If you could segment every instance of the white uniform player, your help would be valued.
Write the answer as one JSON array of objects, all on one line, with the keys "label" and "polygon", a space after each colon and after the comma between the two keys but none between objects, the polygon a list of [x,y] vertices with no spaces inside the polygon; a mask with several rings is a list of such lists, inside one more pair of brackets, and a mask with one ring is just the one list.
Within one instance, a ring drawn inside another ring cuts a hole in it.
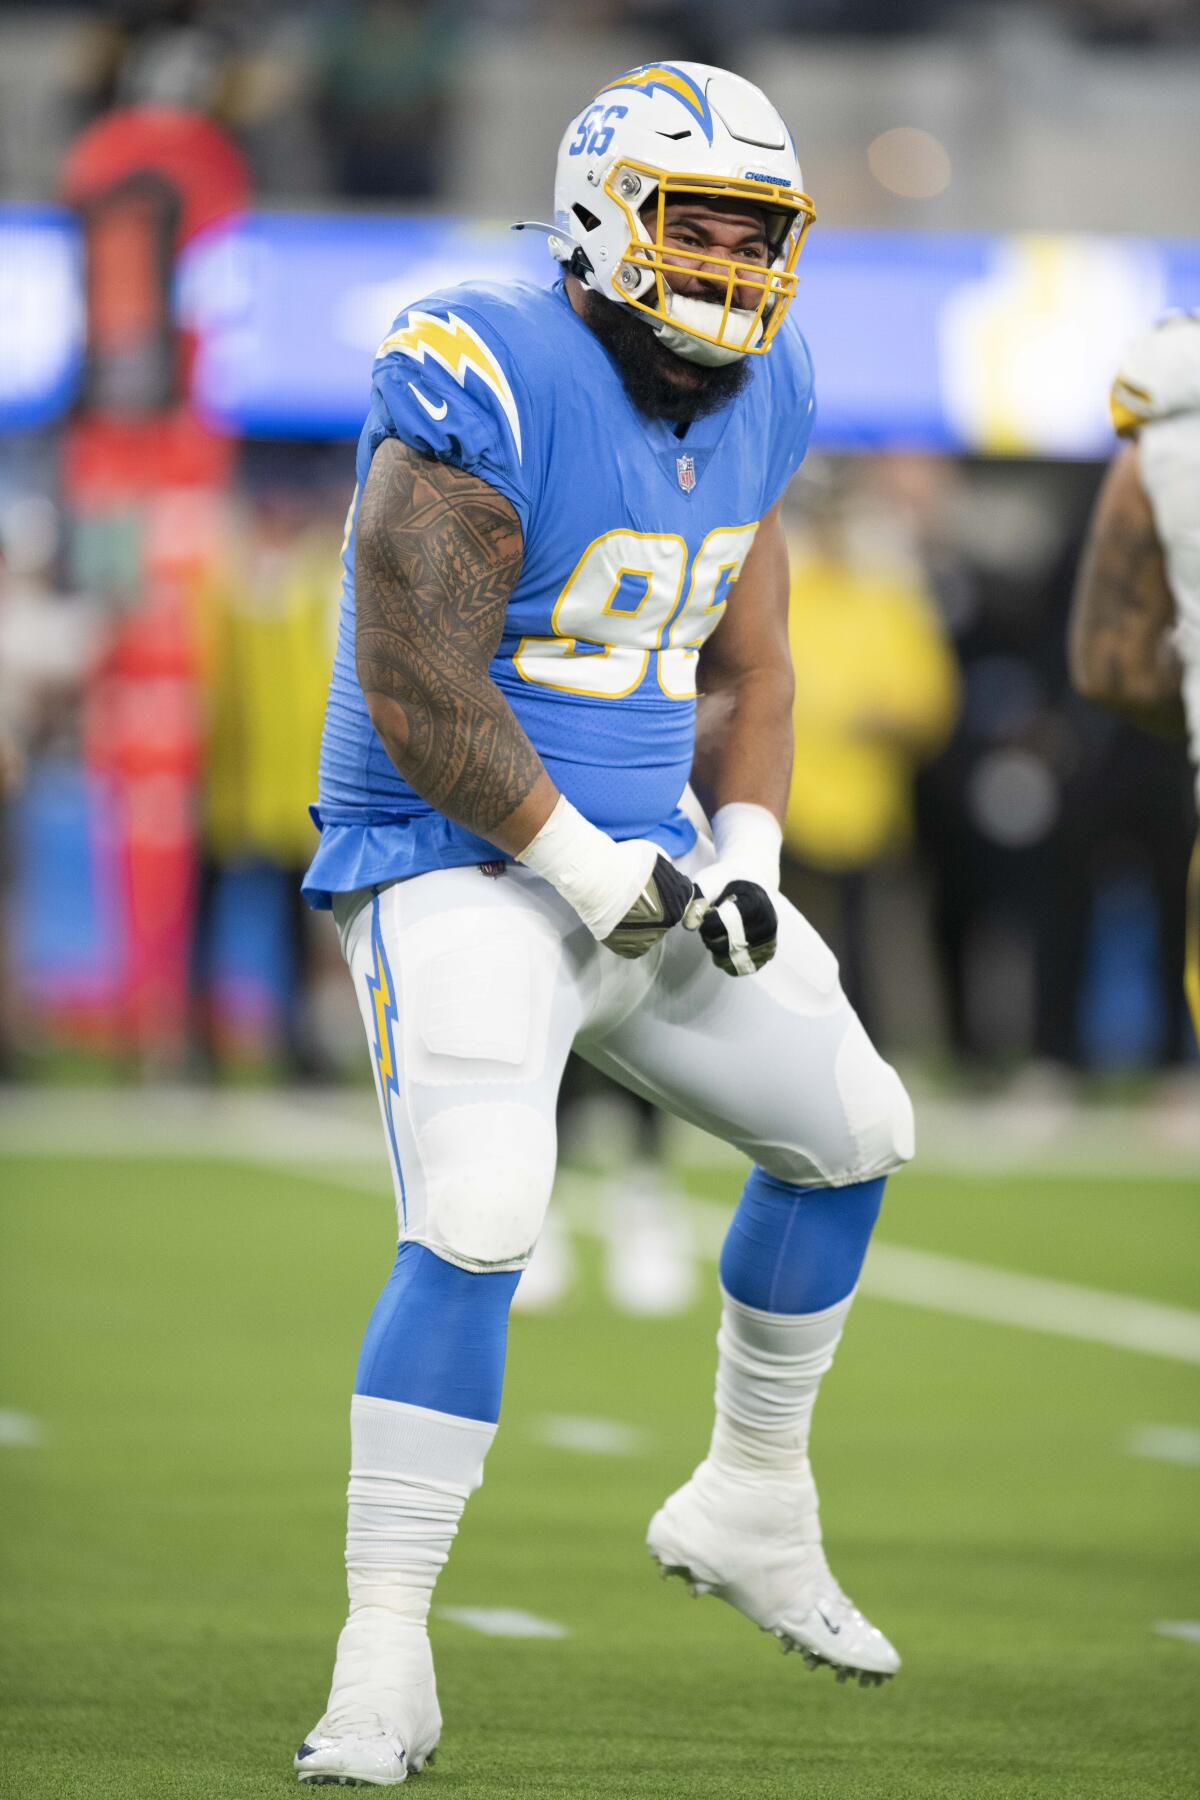
[{"label": "white uniform player", "polygon": [[[1072,617],[1072,666],[1076,684],[1089,698],[1157,731],[1186,733],[1196,774],[1197,807],[1200,811],[1200,312],[1171,314],[1130,346],[1111,390],[1111,410],[1116,430],[1134,443],[1114,465],[1097,509]],[[1195,1030],[1200,1038],[1200,843],[1190,866],[1185,984]]]}]

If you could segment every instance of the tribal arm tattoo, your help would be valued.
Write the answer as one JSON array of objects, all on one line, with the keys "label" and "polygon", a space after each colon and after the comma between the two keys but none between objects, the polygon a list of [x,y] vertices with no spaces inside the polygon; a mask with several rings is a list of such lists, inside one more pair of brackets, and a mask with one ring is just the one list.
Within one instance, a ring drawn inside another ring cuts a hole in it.
[{"label": "tribal arm tattoo", "polygon": [[1171,637],[1175,611],[1153,515],[1140,480],[1136,446],[1129,446],[1108,471],[1091,523],[1073,599],[1069,631],[1069,658],[1073,684],[1084,697],[1153,733],[1174,737],[1186,735],[1180,693],[1181,670]]},{"label": "tribal arm tattoo", "polygon": [[357,673],[374,727],[397,769],[419,794],[439,811],[514,855],[524,849],[555,805],[558,794],[527,736],[488,673],[502,633],[507,603],[521,570],[523,546],[520,524],[512,505],[487,483],[388,438],[376,450],[358,512],[355,560]]}]

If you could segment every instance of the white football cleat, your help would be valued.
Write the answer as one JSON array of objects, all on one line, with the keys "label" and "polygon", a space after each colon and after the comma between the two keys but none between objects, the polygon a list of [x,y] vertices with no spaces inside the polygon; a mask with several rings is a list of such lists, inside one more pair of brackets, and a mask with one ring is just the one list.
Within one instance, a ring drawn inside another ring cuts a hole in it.
[{"label": "white football cleat", "polygon": [[784,1477],[734,1474],[705,1461],[652,1518],[646,1545],[665,1574],[684,1577],[695,1596],[713,1593],[779,1639],[785,1651],[799,1651],[809,1668],[830,1665],[840,1681],[857,1678],[862,1686],[880,1684],[899,1670],[901,1660],[890,1642],[857,1610],[831,1574],[821,1544],[816,1492],[810,1472]]},{"label": "white football cleat", "polygon": [[396,1786],[433,1761],[442,1723],[437,1699],[431,1649],[425,1628],[401,1619],[384,1607],[364,1606],[354,1608],[341,1634],[329,1707],[297,1752],[294,1763],[300,1782],[315,1785]]},{"label": "white football cleat", "polygon": [[410,1760],[405,1746],[398,1733],[386,1729],[381,1721],[377,1721],[375,1731],[370,1731],[370,1721],[359,1719],[345,1725],[330,1726],[324,1723],[309,1734],[293,1761],[301,1782],[314,1785],[387,1786],[398,1785],[433,1759],[433,1751],[421,1761]]}]

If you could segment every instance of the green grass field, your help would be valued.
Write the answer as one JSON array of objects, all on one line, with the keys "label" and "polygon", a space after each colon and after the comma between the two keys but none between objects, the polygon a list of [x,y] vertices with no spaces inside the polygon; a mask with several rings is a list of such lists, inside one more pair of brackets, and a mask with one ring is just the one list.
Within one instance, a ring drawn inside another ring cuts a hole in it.
[{"label": "green grass field", "polygon": [[[516,1607],[565,1626],[563,1641],[495,1639],[435,1618],[445,1738],[421,1796],[802,1796],[809,1800],[1196,1795],[1200,1644],[1156,1635],[1155,1621],[1200,1619],[1195,1537],[1200,1469],[1130,1456],[1124,1442],[1136,1426],[1198,1422],[1199,1372],[1183,1363],[863,1296],[818,1410],[814,1450],[831,1559],[845,1586],[898,1643],[906,1662],[898,1681],[869,1693],[808,1672],[727,1608],[658,1581],[641,1544],[647,1516],[704,1451],[710,1417],[715,1296],[669,1322],[632,1321],[609,1308],[586,1240],[583,1284],[564,1311],[514,1320],[502,1432],[437,1597],[444,1606]],[[47,1156],[3,1159],[3,1406],[39,1421],[44,1442],[3,1448],[3,1746],[0,1793],[51,1797],[262,1796],[295,1792],[291,1753],[321,1709],[343,1600],[340,1562],[348,1392],[363,1320],[390,1264],[390,1199],[327,1178],[218,1160],[126,1160]],[[910,1175],[892,1184],[883,1234],[894,1242],[1180,1305],[1195,1305],[1197,1191],[1186,1182]],[[641,1428],[645,1451],[625,1457],[573,1454],[538,1441],[546,1414],[595,1415]],[[696,1182],[705,1198],[734,1197],[729,1177]]]}]

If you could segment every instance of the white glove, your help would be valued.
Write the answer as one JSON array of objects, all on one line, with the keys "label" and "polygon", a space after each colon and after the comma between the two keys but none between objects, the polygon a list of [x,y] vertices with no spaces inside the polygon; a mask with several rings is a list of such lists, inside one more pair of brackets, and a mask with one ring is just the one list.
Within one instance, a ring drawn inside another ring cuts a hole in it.
[{"label": "white glove", "polygon": [[594,937],[622,956],[635,959],[646,953],[672,927],[680,922],[696,893],[692,881],[680,873],[651,841],[636,839],[617,842],[587,820],[561,795],[549,819],[516,859],[549,882],[575,910]]}]

